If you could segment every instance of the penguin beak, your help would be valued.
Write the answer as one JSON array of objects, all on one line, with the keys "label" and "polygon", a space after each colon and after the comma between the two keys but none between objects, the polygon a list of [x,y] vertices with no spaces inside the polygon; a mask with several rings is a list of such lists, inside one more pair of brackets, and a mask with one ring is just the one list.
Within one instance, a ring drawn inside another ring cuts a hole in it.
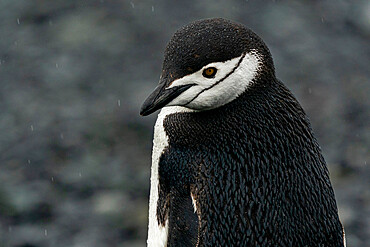
[{"label": "penguin beak", "polygon": [[146,116],[165,106],[174,99],[182,93],[194,85],[196,84],[193,84],[183,85],[167,89],[166,88],[167,84],[165,80],[159,82],[159,84],[155,89],[148,97],[143,104],[140,110],[140,115],[145,116]]}]

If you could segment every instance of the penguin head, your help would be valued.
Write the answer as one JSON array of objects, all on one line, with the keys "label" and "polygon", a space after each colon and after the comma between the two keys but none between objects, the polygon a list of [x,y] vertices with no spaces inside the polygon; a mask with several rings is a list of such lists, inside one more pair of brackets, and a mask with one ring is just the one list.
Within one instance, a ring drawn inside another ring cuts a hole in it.
[{"label": "penguin head", "polygon": [[260,82],[259,78],[266,76],[275,76],[274,67],[271,55],[265,43],[253,32],[241,24],[219,18],[195,21],[180,29],[175,33],[166,47],[161,77],[158,85],[145,101],[139,114],[146,116],[165,106],[181,106],[200,111],[213,109],[231,102],[254,84]]}]

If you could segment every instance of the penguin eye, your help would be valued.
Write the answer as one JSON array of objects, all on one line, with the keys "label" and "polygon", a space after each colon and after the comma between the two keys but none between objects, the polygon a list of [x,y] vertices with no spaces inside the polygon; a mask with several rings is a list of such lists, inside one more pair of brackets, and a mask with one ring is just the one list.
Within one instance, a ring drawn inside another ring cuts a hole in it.
[{"label": "penguin eye", "polygon": [[217,71],[217,69],[213,67],[208,68],[204,69],[202,75],[207,78],[214,78],[215,75]]}]

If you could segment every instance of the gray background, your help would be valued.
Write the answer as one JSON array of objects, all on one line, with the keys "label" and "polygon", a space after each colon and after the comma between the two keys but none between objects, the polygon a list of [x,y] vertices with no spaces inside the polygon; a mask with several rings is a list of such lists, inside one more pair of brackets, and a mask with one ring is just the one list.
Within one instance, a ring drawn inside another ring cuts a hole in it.
[{"label": "gray background", "polygon": [[155,86],[159,78],[164,47],[175,30],[192,20],[209,17],[224,17],[244,23],[260,35],[271,49],[278,75],[294,93],[308,113],[328,164],[337,199],[341,219],[346,229],[349,246],[358,247],[369,246],[370,238],[369,146],[370,142],[369,114],[370,72],[370,2],[365,0],[351,1],[205,1],[135,0],[131,1],[0,0],[0,246],[38,246],[144,246],[146,241],[152,130],[156,115],[144,118],[138,114],[141,103]]}]

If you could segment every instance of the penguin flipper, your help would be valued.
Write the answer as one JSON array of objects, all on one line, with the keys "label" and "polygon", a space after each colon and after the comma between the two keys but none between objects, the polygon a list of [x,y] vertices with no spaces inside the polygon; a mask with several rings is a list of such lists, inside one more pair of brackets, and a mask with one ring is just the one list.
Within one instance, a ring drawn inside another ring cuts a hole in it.
[{"label": "penguin flipper", "polygon": [[178,192],[179,191],[171,193],[170,205],[169,220],[169,233],[168,246],[185,246],[183,247],[192,246],[196,246],[197,241],[198,237],[198,217],[194,210],[190,193],[182,194],[184,193]]},{"label": "penguin flipper", "polygon": [[160,160],[159,173],[159,187],[160,201],[164,203],[158,203],[158,207],[165,208],[164,204],[167,204],[168,211],[168,237],[167,246],[196,246],[198,239],[199,222],[197,213],[195,212],[190,188],[191,178],[189,166],[193,161],[191,157],[184,152],[179,152],[181,151],[173,149],[163,153]]}]

